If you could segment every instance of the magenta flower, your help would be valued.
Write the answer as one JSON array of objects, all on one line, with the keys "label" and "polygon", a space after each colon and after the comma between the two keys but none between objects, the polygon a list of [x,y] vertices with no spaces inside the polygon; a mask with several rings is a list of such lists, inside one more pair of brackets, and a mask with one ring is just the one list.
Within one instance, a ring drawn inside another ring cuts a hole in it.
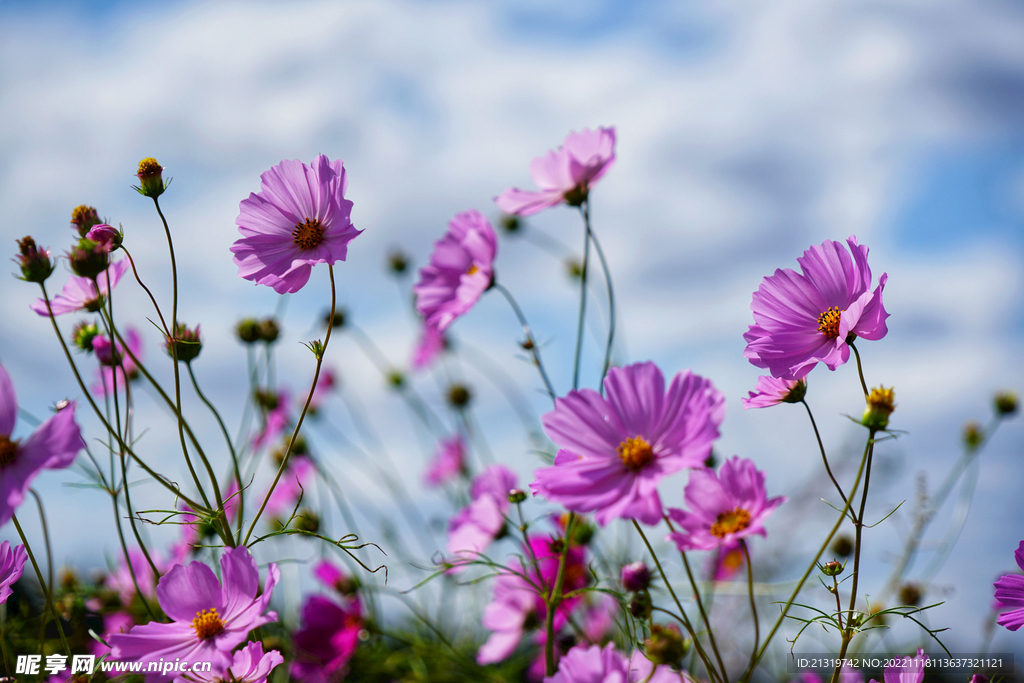
[{"label": "magenta flower", "polygon": [[[135,623],[131,615],[123,611],[119,611],[102,617],[103,625],[101,634],[104,641],[109,642],[110,635],[126,633]],[[112,651],[104,643],[94,639],[90,639],[89,648],[89,652],[95,656],[99,657]]]},{"label": "magenta flower", "polygon": [[652,675],[653,663],[637,650],[630,659],[616,650],[614,643],[609,643],[602,649],[598,644],[587,648],[580,646],[574,647],[560,660],[556,674],[544,679],[544,683],[636,683],[643,681],[654,683],[681,683],[683,677],[666,665],[658,666]]},{"label": "magenta flower", "polygon": [[709,381],[687,371],[676,375],[666,392],[663,374],[653,362],[646,362],[610,370],[604,381],[606,398],[591,389],[575,390],[556,400],[555,409],[542,417],[546,432],[560,449],[552,467],[537,469],[532,491],[577,512],[596,512],[595,518],[602,526],[615,517],[634,519],[654,525],[662,518],[662,508],[657,486],[661,479],[684,468],[701,467],[711,451],[712,442],[719,436],[718,426],[724,417],[724,397]]},{"label": "magenta flower", "polygon": [[609,127],[570,133],[560,149],[550,151],[544,156],[533,159],[530,166],[530,175],[539,191],[526,191],[515,188],[509,189],[494,199],[500,210],[508,214],[523,215],[532,215],[546,208],[565,202],[572,206],[579,206],[586,198],[590,188],[611,166],[615,159],[615,128]]},{"label": "magenta flower", "polygon": [[308,457],[293,455],[289,460],[288,464],[277,485],[271,493],[265,508],[266,514],[272,519],[278,519],[283,522],[291,513],[295,506],[304,495],[304,491],[309,488],[311,480],[315,473],[315,469]]},{"label": "magenta flower", "polygon": [[[129,267],[127,258],[110,264],[105,271],[97,276],[98,289],[91,279],[72,274],[60,293],[51,298],[50,303],[54,316],[81,310],[85,310],[93,312],[99,311],[110,288],[117,284]],[[31,310],[42,316],[49,316],[45,300],[41,298],[30,306]]]},{"label": "magenta flower", "polygon": [[806,393],[806,381],[802,379],[796,380],[780,379],[769,376],[760,376],[757,381],[755,391],[748,392],[749,396],[740,400],[745,409],[769,407],[782,402],[793,403],[801,401]]},{"label": "magenta flower", "polygon": [[[1024,576],[1016,574],[1007,574],[998,579],[994,584],[995,588],[995,600],[1002,603],[1002,607],[1012,607],[1017,609],[1002,612],[997,619],[997,623],[1012,631],[1018,630],[1024,623]],[[1015,559],[1019,567],[1024,571],[1024,541],[1021,541],[1018,548],[1015,552]]]},{"label": "magenta flower", "polygon": [[339,593],[347,598],[353,597],[359,585],[357,579],[350,575],[345,574],[342,570],[328,560],[320,560],[313,569],[314,576],[325,585],[335,590]]},{"label": "magenta flower", "polygon": [[273,408],[265,411],[263,423],[260,430],[253,439],[252,443],[253,449],[258,449],[272,441],[282,434],[291,421],[290,402],[290,394],[287,389],[280,389],[276,395],[276,403]]},{"label": "magenta flower", "polygon": [[497,240],[493,228],[485,217],[476,210],[468,210],[455,216],[449,223],[447,234],[436,243],[429,264],[420,270],[420,280],[413,288],[416,298],[416,309],[423,317],[426,325],[442,333],[460,316],[468,312],[491,284],[493,277],[493,263],[497,248]]},{"label": "magenta flower", "polygon": [[[277,565],[270,564],[264,592],[258,598],[259,576],[255,561],[244,546],[226,549],[220,560],[223,586],[207,565],[195,561],[186,566],[176,565],[160,579],[157,589],[158,603],[172,623],[152,622],[132,628],[129,633],[111,635],[112,659],[147,663],[161,660],[210,661],[214,667],[229,667],[232,663],[231,651],[245,640],[251,629],[277,620],[276,613],[266,611],[274,588],[280,575]],[[161,680],[172,678],[161,675]]]},{"label": "magenta flower", "polygon": [[[116,592],[122,605],[129,606],[137,592],[135,584],[138,581],[138,587],[147,598],[152,597],[155,593],[157,585],[157,580],[149,563],[140,549],[133,548],[127,552],[131,570],[122,555],[118,561],[118,566],[107,576],[106,587]],[[159,570],[163,571],[170,568],[155,551],[151,551],[151,557]]]},{"label": "magenta flower", "polygon": [[724,544],[717,548],[708,558],[708,575],[715,581],[726,581],[732,579],[745,565],[745,556],[738,540],[728,544]]},{"label": "magenta flower", "polygon": [[23,545],[13,546],[6,540],[0,543],[0,604],[5,603],[12,593],[11,587],[22,575],[27,557],[27,553]]},{"label": "magenta flower", "polygon": [[636,592],[646,589],[650,584],[652,577],[650,570],[643,561],[639,561],[623,566],[620,576],[620,580],[624,589],[631,592]]},{"label": "magenta flower", "polygon": [[466,471],[466,456],[465,447],[462,437],[457,434],[439,442],[437,452],[429,465],[424,477],[424,484],[429,487],[435,488],[457,478]]},{"label": "magenta flower", "polygon": [[348,244],[361,233],[352,226],[350,218],[352,202],[344,198],[347,187],[347,176],[341,160],[331,161],[324,155],[319,155],[309,166],[297,160],[284,160],[261,175],[261,190],[240,202],[240,213],[236,221],[241,236],[231,248],[240,277],[272,287],[279,293],[296,292],[306,284],[313,265],[320,263],[332,264],[346,260]]},{"label": "magenta flower", "polygon": [[104,247],[108,252],[116,249],[121,245],[122,236],[119,231],[108,224],[100,223],[90,228],[85,237],[90,240]]},{"label": "magenta flower", "polygon": [[269,675],[274,668],[283,663],[283,658],[279,651],[273,650],[264,653],[262,643],[258,641],[251,641],[245,646],[234,652],[232,661],[225,667],[212,667],[210,672],[189,672],[187,676],[179,676],[174,679],[174,683],[223,683],[227,681],[234,683],[265,683]]},{"label": "magenta flower", "polygon": [[460,510],[449,520],[447,550],[455,559],[452,571],[457,571],[460,564],[476,559],[503,531],[505,524],[504,514],[508,509],[510,504],[507,497],[508,491],[516,486],[516,478],[512,472],[502,465],[491,465],[471,481],[470,491],[472,502]]},{"label": "magenta flower", "polygon": [[764,482],[765,474],[755,468],[753,461],[735,456],[722,464],[718,475],[710,468],[693,471],[684,492],[685,502],[691,511],[674,508],[668,508],[668,516],[681,527],[683,531],[670,534],[668,538],[675,542],[680,551],[695,550],[708,550],[729,546],[753,534],[768,535],[762,524],[771,512],[785,501],[785,497],[767,498]]},{"label": "magenta flower", "polygon": [[444,350],[446,346],[446,341],[442,332],[430,325],[424,325],[420,337],[414,350],[411,362],[412,369],[417,372],[429,367]]},{"label": "magenta flower", "polygon": [[[98,369],[98,381],[90,388],[93,393],[101,395],[110,395],[114,393],[115,385],[118,392],[124,391],[127,382],[136,379],[139,375],[138,365],[117,340],[113,344],[105,335],[98,335],[92,339],[93,349],[101,365]],[[131,354],[141,361],[143,353],[142,338],[134,328],[127,327],[123,337]]]},{"label": "magenta flower", "polygon": [[0,364],[0,475],[0,526],[7,523],[23,501],[32,480],[44,469],[62,469],[72,464],[77,454],[84,446],[79,427],[75,421],[75,403],[64,401],[56,414],[45,422],[23,441],[11,438],[15,426],[17,414],[17,400],[13,384],[5,369]]},{"label": "magenta flower", "polygon": [[774,377],[785,379],[801,379],[820,361],[832,370],[849,360],[849,342],[858,337],[879,341],[887,332],[885,321],[889,315],[883,307],[882,292],[887,280],[887,274],[882,275],[875,290],[870,289],[872,277],[867,261],[868,248],[858,244],[856,236],[847,238],[848,250],[838,241],[828,241],[812,246],[798,260],[803,274],[787,269],[777,269],[773,275],[764,278],[751,304],[755,322],[744,335],[747,345],[744,355],[757,367],[767,368]]},{"label": "magenta flower", "polygon": [[[886,667],[883,675],[884,683],[922,683],[924,679],[925,667],[929,657],[920,647],[914,657],[902,657],[901,663]],[[871,683],[879,683],[872,678]]]},{"label": "magenta flower", "polygon": [[360,603],[355,599],[344,607],[327,598],[314,595],[308,598],[302,609],[300,630],[294,634],[295,658],[290,667],[291,676],[305,683],[328,683],[340,678],[346,665],[355,651],[363,625]]}]

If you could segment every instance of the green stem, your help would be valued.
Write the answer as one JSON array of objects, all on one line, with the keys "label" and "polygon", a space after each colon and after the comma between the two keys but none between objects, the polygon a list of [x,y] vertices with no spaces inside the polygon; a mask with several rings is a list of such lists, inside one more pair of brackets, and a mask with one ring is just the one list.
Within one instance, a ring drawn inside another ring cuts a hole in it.
[{"label": "green stem", "polygon": [[591,237],[589,226],[589,214],[588,199],[584,201],[580,207],[585,223],[585,235],[583,259],[581,269],[581,279],[580,302],[578,318],[578,326],[574,360],[573,389],[578,389],[580,367],[584,333],[584,328],[587,293],[588,266]]},{"label": "green stem", "polygon": [[[555,614],[562,601],[562,586],[566,561],[573,529],[576,519],[575,515],[570,513],[563,540],[555,580],[546,598],[545,631],[546,638],[545,647],[545,659],[547,676],[553,676],[556,672],[554,653],[554,622]],[[526,537],[526,543],[529,548],[529,539]]]},{"label": "green stem", "polygon": [[740,539],[740,545],[744,554],[747,566],[748,582],[748,593],[755,633],[755,640],[751,655],[751,663],[747,666],[753,671],[753,661],[759,646],[760,637],[759,622],[754,594],[753,581],[752,566],[748,548],[745,539]]},{"label": "green stem", "polygon": [[492,288],[500,292],[509,303],[518,319],[526,337],[525,339],[524,346],[528,346],[534,362],[538,369],[547,391],[553,402],[556,398],[556,394],[551,383],[540,357],[536,339],[533,337],[531,329],[522,310],[509,290],[496,282],[492,284]]},{"label": "green stem", "polygon": [[826,472],[840,495],[844,504],[848,501],[840,485],[833,474],[830,467],[822,440],[814,418],[810,408],[806,401],[802,399],[801,402],[805,407],[809,417],[815,434]]},{"label": "green stem", "polygon": [[861,359],[859,352],[855,345],[851,341],[849,345],[854,352],[856,358],[858,373],[863,392],[865,397],[869,396],[869,391],[864,377]]},{"label": "green stem", "polygon": [[51,613],[55,621],[61,643],[66,653],[70,657],[71,651],[66,639],[61,622],[60,617],[52,600],[52,595],[50,589],[47,585],[21,526],[16,515],[12,515],[12,521],[22,541],[24,547],[38,579],[45,598],[46,606]]},{"label": "green stem", "polygon": [[13,680],[9,664],[9,656],[7,651],[5,639],[3,635],[3,630],[0,626],[0,649],[2,652],[6,674],[8,679]]},{"label": "green stem", "polygon": [[597,237],[590,227],[589,204],[584,216],[587,231],[593,243],[601,264],[605,280],[609,304],[609,328],[606,345],[602,373],[602,382],[601,391],[603,395],[603,379],[610,367],[614,339],[616,320],[616,313],[614,293],[610,272],[603,250]]}]

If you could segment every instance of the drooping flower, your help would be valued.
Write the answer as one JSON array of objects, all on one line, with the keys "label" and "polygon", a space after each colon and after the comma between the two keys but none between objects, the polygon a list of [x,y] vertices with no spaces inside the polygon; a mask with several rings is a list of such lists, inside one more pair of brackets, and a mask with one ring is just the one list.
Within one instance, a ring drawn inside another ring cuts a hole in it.
[{"label": "drooping flower", "polygon": [[27,557],[27,553],[23,545],[11,546],[10,542],[6,540],[0,543],[0,604],[5,603],[12,593],[11,587],[22,575]]},{"label": "drooping flower", "polygon": [[124,391],[126,384],[139,376],[138,366],[132,356],[141,361],[143,353],[142,340],[136,329],[127,327],[123,336],[131,356],[127,353],[120,343],[115,340],[113,345],[108,337],[101,335],[94,337],[92,343],[94,352],[101,364],[98,370],[99,380],[90,388],[94,393],[102,395],[114,394],[115,387],[118,392]]},{"label": "drooping flower", "polygon": [[347,176],[341,160],[330,161],[325,155],[319,155],[309,166],[297,160],[284,160],[261,175],[261,190],[240,202],[240,213],[236,221],[241,236],[231,248],[240,277],[272,287],[279,293],[296,292],[306,284],[313,265],[320,263],[332,264],[346,260],[348,244],[362,232],[353,227],[350,218],[353,203],[346,199]]},{"label": "drooping flower", "polygon": [[689,509],[668,508],[668,516],[683,529],[668,536],[681,551],[694,550],[708,550],[729,546],[753,534],[768,535],[763,526],[765,519],[787,499],[783,496],[768,499],[764,485],[765,475],[755,467],[753,461],[735,456],[724,463],[717,474],[710,468],[693,471],[684,492],[685,501]]},{"label": "drooping flower", "polygon": [[308,598],[302,609],[300,630],[294,635],[295,658],[290,667],[291,676],[305,683],[327,683],[338,679],[356,649],[363,626],[360,602],[356,598],[344,607],[327,598],[314,595]]},{"label": "drooping flower", "polygon": [[283,663],[283,657],[278,650],[270,650],[264,654],[262,641],[252,641],[235,652],[230,666],[221,668],[213,668],[208,672],[190,672],[174,679],[176,683],[223,683],[229,681],[233,683],[264,683],[273,669]]},{"label": "drooping flower", "polygon": [[424,477],[424,484],[429,487],[435,488],[456,478],[466,471],[465,453],[465,445],[461,436],[457,434],[451,437],[443,439],[439,442],[437,452],[429,465]]},{"label": "drooping flower", "polygon": [[[885,668],[883,676],[884,683],[923,683],[926,664],[930,657],[919,647],[914,657],[905,657],[899,660],[900,664],[895,663]],[[873,679],[870,683],[879,683]]]},{"label": "drooping flower", "polygon": [[424,325],[420,337],[414,350],[411,362],[412,369],[417,372],[429,367],[444,350],[446,345],[445,335],[432,325]]},{"label": "drooping flower", "polygon": [[740,400],[745,409],[769,407],[783,402],[790,403],[796,403],[802,400],[806,393],[807,385],[804,379],[794,380],[780,379],[769,376],[759,376],[754,391],[748,392],[749,396]]},{"label": "drooping flower", "polygon": [[488,220],[476,210],[468,210],[455,216],[449,223],[447,234],[436,243],[429,264],[420,270],[420,279],[413,288],[416,299],[416,309],[424,318],[425,324],[442,333],[459,317],[467,313],[491,284],[493,275],[493,263],[497,248],[496,235]]},{"label": "drooping flower", "polygon": [[[276,612],[267,612],[269,601],[280,574],[276,564],[270,564],[263,593],[258,598],[259,574],[255,561],[244,546],[226,549],[220,560],[223,586],[208,565],[195,561],[185,566],[175,565],[160,580],[157,587],[158,603],[172,623],[152,622],[132,628],[129,633],[111,635],[112,659],[147,663],[160,660],[209,661],[215,666],[226,667],[232,664],[231,651],[244,641],[252,629],[277,620]],[[159,675],[161,681],[172,677]]]},{"label": "drooping flower", "polygon": [[768,369],[773,377],[784,379],[803,378],[820,361],[833,370],[848,360],[850,353],[849,342],[856,338],[879,340],[888,332],[885,321],[889,315],[883,307],[882,294],[888,275],[882,274],[875,290],[870,289],[872,277],[867,261],[868,247],[859,245],[855,235],[847,239],[848,250],[842,243],[830,240],[810,247],[798,260],[803,274],[787,269],[777,269],[773,275],[764,278],[753,298],[751,306],[755,322],[743,336],[747,344],[744,354],[755,366]]},{"label": "drooping flower", "polygon": [[[1007,574],[998,579],[994,584],[995,588],[995,599],[1004,606],[1015,608],[1001,613],[997,619],[997,623],[1012,631],[1018,630],[1024,623],[1024,576],[1016,574]],[[1024,541],[1021,541],[1015,553],[1015,559],[1020,569],[1024,572]]]},{"label": "drooping flower", "polygon": [[17,416],[17,399],[13,384],[4,367],[0,364],[0,526],[6,524],[23,501],[33,479],[44,469],[61,469],[70,466],[78,453],[84,446],[79,427],[75,421],[75,402],[65,402],[55,415],[45,422],[23,441],[12,438]]},{"label": "drooping flower", "polygon": [[531,178],[539,189],[535,191],[526,191],[515,188],[509,189],[494,199],[499,209],[507,214],[520,215],[532,215],[546,208],[564,202],[571,206],[580,206],[586,199],[590,189],[612,165],[615,159],[615,128],[609,127],[594,131],[587,129],[569,134],[562,146],[532,160],[530,167]]},{"label": "drooping flower", "polygon": [[619,516],[655,525],[662,517],[662,506],[656,487],[663,477],[688,467],[701,467],[711,451],[712,442],[719,436],[718,426],[724,417],[724,397],[709,381],[687,371],[676,375],[667,390],[661,370],[652,361],[609,370],[604,382],[606,398],[591,389],[575,390],[556,400],[555,409],[542,417],[546,432],[560,448],[553,466],[536,470],[537,479],[531,486],[534,492],[577,512],[596,511],[595,518],[602,525]]},{"label": "drooping flower", "polygon": [[652,675],[653,663],[637,651],[629,658],[617,651],[613,642],[602,648],[598,645],[593,645],[588,648],[580,646],[573,648],[560,660],[556,674],[544,679],[544,683],[637,683],[641,681],[647,681],[651,683],[681,683],[683,676],[665,665],[658,666]]},{"label": "drooping flower", "polygon": [[[111,287],[115,286],[130,266],[128,259],[123,259],[113,263],[103,272],[97,276],[98,289],[91,279],[72,274],[60,293],[51,298],[50,305],[55,316],[80,310],[95,312],[100,310]],[[31,310],[44,317],[49,316],[45,300],[41,298],[30,306]]]}]

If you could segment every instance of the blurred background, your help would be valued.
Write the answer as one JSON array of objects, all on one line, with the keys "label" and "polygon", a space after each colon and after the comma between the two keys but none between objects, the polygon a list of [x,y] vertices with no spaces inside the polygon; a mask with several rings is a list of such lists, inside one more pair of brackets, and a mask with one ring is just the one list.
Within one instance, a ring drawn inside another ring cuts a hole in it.
[{"label": "blurred background", "polygon": [[[830,491],[819,479],[820,459],[805,413],[796,405],[744,412],[740,402],[759,374],[742,356],[751,294],[775,268],[790,267],[809,245],[854,234],[870,248],[874,278],[887,271],[888,337],[861,345],[868,383],[895,385],[898,407],[890,425],[908,433],[882,448],[868,516],[880,519],[904,499],[909,503],[867,536],[866,583],[879,591],[913,522],[912,506],[922,481],[931,492],[958,458],[964,421],[988,421],[994,392],[1024,386],[1024,4],[1007,0],[775,2],[399,2],[0,2],[0,230],[10,255],[25,233],[60,255],[71,245],[70,211],[83,202],[123,229],[144,280],[167,307],[171,290],[165,239],[151,203],[131,190],[138,159],[154,155],[175,180],[161,200],[178,249],[179,319],[202,326],[205,344],[194,369],[235,430],[247,392],[245,351],[232,332],[238,318],[279,313],[284,332],[276,350],[278,382],[298,394],[308,387],[314,361],[299,342],[320,337],[330,295],[325,268],[285,304],[272,290],[239,279],[230,253],[239,201],[259,189],[259,174],[282,159],[342,158],[348,171],[354,225],[364,231],[337,269],[340,303],[396,368],[406,368],[418,330],[408,288],[453,214],[474,206],[498,221],[492,198],[508,186],[531,187],[528,163],[580,128],[614,125],[618,132],[617,163],[591,194],[593,225],[609,257],[619,308],[618,363],[653,359],[670,375],[687,368],[712,379],[729,399],[718,454],[751,457],[767,472],[769,493],[806,496],[798,521],[780,514],[768,535],[794,558],[818,544]],[[1013,552],[1024,535],[1024,428],[1019,420],[1002,424],[981,456],[976,489],[956,550],[929,586],[930,624],[952,626],[951,642],[964,653],[977,648],[997,575],[1014,570]],[[582,251],[582,225],[576,212],[562,206],[528,220],[518,234],[501,234],[496,271],[527,312],[559,392],[569,389],[578,287],[565,264]],[[489,294],[453,331],[459,342],[502,369],[482,372],[467,364],[448,369],[468,384],[492,451],[528,484],[539,460],[493,376],[508,374],[539,416],[550,405],[516,343],[522,333],[505,302]],[[42,417],[56,400],[80,394],[47,321],[28,310],[39,289],[9,278],[0,280],[0,354],[27,412]],[[325,363],[337,371],[344,392],[359,396],[405,480],[440,523],[452,508],[417,485],[433,445],[349,334],[333,338]],[[98,568],[118,555],[108,498],[69,470],[42,474],[36,486],[47,502],[57,561]],[[863,437],[845,416],[863,410],[855,367],[813,371],[808,399],[836,459]],[[138,392],[139,448],[161,470],[185,482],[173,421],[145,390]],[[141,331],[150,367],[166,382],[171,376],[149,302],[128,277],[115,296],[118,318]],[[331,459],[355,508],[392,505],[380,486],[323,431],[310,438]],[[600,278],[594,284],[584,379],[596,385],[606,310]],[[955,492],[928,533],[915,569],[919,574],[956,516],[968,513]],[[412,260],[404,278],[387,272],[387,257],[398,248]],[[210,444],[220,437],[207,413],[196,406],[189,411]],[[993,651],[1021,650],[1021,636],[998,629]],[[445,389],[430,373],[412,381],[430,401]],[[676,476],[660,487],[667,504],[679,503],[685,478]],[[166,507],[162,489],[139,488],[140,505]],[[296,543],[288,552],[307,560],[319,551]],[[54,292],[67,278],[63,264],[48,284]],[[102,435],[83,409],[90,440]],[[338,431],[353,431],[339,407]],[[168,540],[174,530],[153,529],[154,538]],[[773,578],[791,580],[795,564]],[[75,316],[60,319],[66,337]]]}]

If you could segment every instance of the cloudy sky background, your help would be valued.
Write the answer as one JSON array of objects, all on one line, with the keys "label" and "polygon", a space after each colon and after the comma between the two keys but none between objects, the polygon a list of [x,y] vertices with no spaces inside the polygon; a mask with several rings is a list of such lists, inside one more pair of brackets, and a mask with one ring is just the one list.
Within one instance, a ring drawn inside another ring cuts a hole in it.
[{"label": "cloudy sky background", "polygon": [[[137,160],[155,155],[175,180],[162,201],[179,251],[180,319],[201,323],[207,342],[195,366],[207,391],[237,426],[245,390],[245,355],[230,333],[239,316],[270,314],[278,295],[239,279],[229,257],[239,200],[259,189],[259,174],[283,158],[341,157],[348,168],[354,223],[364,231],[337,270],[339,299],[397,367],[406,364],[416,330],[405,299],[383,266],[388,250],[400,246],[421,266],[452,214],[473,206],[496,217],[491,198],[509,185],[529,187],[528,162],[583,126],[616,125],[618,161],[592,195],[594,226],[609,256],[619,306],[622,362],[653,359],[669,374],[688,368],[712,378],[729,398],[719,453],[752,457],[766,470],[771,493],[794,493],[821,468],[806,416],[794,406],[744,412],[739,402],[759,374],[742,356],[751,293],[776,267],[790,267],[808,245],[853,234],[870,247],[873,271],[891,276],[885,293],[890,333],[882,342],[862,344],[868,382],[896,385],[899,407],[892,424],[910,434],[879,452],[886,468],[868,508],[879,518],[904,498],[913,503],[918,472],[933,489],[956,458],[963,421],[987,418],[995,389],[1024,389],[1021,355],[1024,321],[1024,6],[1007,0],[874,2],[782,0],[766,4],[642,2],[401,2],[55,4],[0,1],[0,203],[5,244],[27,233],[60,254],[70,242],[69,211],[85,202],[122,227],[145,280],[161,301],[170,301],[170,275],[162,231],[151,206],[130,189]],[[955,623],[961,650],[975,649],[996,575],[1013,569],[1012,553],[1024,534],[1022,431],[1019,421],[1003,425],[982,458],[976,496],[955,556],[935,579],[934,598],[947,600],[930,623]],[[576,295],[561,260],[535,245],[556,240],[575,254],[583,242],[579,217],[563,206],[530,220],[525,237],[502,239],[496,270],[527,312],[560,392],[570,386]],[[2,284],[0,354],[28,411],[41,416],[57,398],[80,394],[46,321],[27,310],[38,290],[11,278]],[[327,357],[349,392],[358,393],[411,487],[421,475],[424,437],[350,338],[335,337]],[[82,479],[65,471],[41,476],[59,560],[98,565],[115,552],[109,502],[101,493],[64,486]],[[513,375],[538,412],[548,408],[532,368],[516,359],[518,328],[504,301],[491,294],[454,331]],[[278,379],[301,391],[313,363],[299,342],[322,335],[313,326],[330,301],[326,272],[317,270],[306,288],[289,299],[278,356]],[[844,416],[862,410],[854,366],[813,371],[809,398],[834,452],[862,437]],[[500,392],[466,366],[492,450],[528,480],[536,459]],[[139,444],[159,467],[184,482],[173,425],[148,394],[139,400],[139,422],[153,428]],[[140,288],[128,281],[115,298],[121,320],[142,330],[154,372],[166,381],[171,375]],[[865,569],[877,590],[910,522],[909,505],[869,535]],[[350,481],[353,501],[389,506],[355,463],[327,454]],[[198,407],[189,410],[209,443],[216,443],[215,426]],[[595,384],[600,356],[590,336],[585,380]],[[815,544],[814,524],[790,539],[799,549]],[[661,486],[667,502],[680,500],[683,479]],[[940,539],[954,506],[948,503],[929,536]],[[443,512],[442,498],[424,493],[421,503]],[[427,376],[416,383],[428,398],[438,390]],[[1012,648],[1014,638],[1003,630],[992,647]],[[154,487],[145,487],[156,507],[170,504]],[[600,304],[592,308],[594,330],[603,328]],[[352,430],[338,400],[338,428]],[[82,410],[91,439],[101,434]],[[819,502],[810,515],[833,515]]]}]

